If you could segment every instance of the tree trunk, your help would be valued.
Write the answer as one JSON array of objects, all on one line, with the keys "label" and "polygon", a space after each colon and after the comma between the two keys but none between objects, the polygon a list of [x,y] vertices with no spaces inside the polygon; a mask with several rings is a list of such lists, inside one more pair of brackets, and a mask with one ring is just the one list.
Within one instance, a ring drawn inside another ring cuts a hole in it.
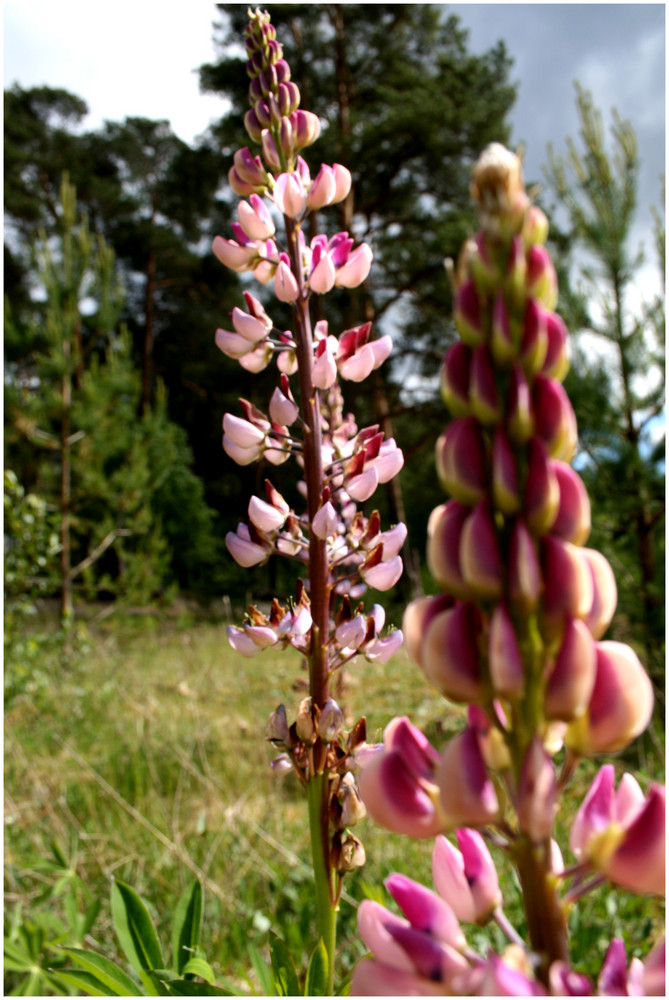
[{"label": "tree trunk", "polygon": [[145,316],[143,351],[142,380],[141,413],[145,414],[151,410],[153,403],[153,351],[155,316],[156,253],[153,247],[149,252],[146,265]]}]

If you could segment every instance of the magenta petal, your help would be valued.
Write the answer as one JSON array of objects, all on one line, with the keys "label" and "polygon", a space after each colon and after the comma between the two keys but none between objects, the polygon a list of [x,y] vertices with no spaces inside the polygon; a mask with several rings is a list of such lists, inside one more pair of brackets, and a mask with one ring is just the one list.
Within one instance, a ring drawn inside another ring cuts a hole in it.
[{"label": "magenta petal", "polygon": [[541,589],[541,575],[535,540],[523,521],[519,518],[515,522],[512,532],[509,553],[509,595],[512,609],[519,614],[527,614],[535,610],[539,600]]},{"label": "magenta petal", "polygon": [[652,785],[648,794],[645,805],[629,826],[624,839],[605,866],[605,872],[610,880],[633,892],[658,895],[665,895],[666,861],[666,798],[664,786]]},{"label": "magenta petal", "polygon": [[608,948],[598,980],[598,994],[606,996],[628,996],[627,981],[627,971],[625,947],[622,939],[614,939]]},{"label": "magenta petal", "polygon": [[492,687],[497,696],[513,699],[521,696],[525,686],[525,673],[521,654],[512,620],[504,604],[497,604],[490,620],[488,638],[488,663]]},{"label": "magenta petal", "polygon": [[495,432],[492,449],[492,481],[494,504],[497,509],[508,515],[516,514],[520,507],[517,462],[506,433],[500,426]]},{"label": "magenta petal", "polygon": [[416,930],[424,932],[459,949],[465,946],[465,938],[460,928],[457,916],[445,900],[428,888],[401,874],[393,874],[384,881],[386,887],[410,923]]},{"label": "magenta petal", "polygon": [[494,862],[482,837],[475,829],[463,828],[455,831],[464,862],[464,868],[473,899],[477,922],[482,923],[488,919],[493,909],[502,903],[497,872]]},{"label": "magenta petal", "polygon": [[410,603],[404,613],[402,627],[408,651],[410,657],[416,665],[422,666],[421,646],[429,624],[439,613],[453,606],[453,599],[447,595],[421,597]]},{"label": "magenta petal", "polygon": [[593,588],[593,597],[589,610],[583,619],[595,639],[600,639],[606,631],[613,617],[617,603],[617,588],[615,578],[609,563],[603,555],[596,550],[586,548],[581,551],[590,571]]},{"label": "magenta petal", "polygon": [[534,410],[536,433],[544,442],[551,457],[569,462],[575,453],[577,442],[577,431],[575,415],[567,394],[560,383],[542,375],[538,375],[535,380],[532,396]]},{"label": "magenta petal", "polygon": [[609,764],[602,767],[593,781],[574,819],[570,833],[569,844],[572,851],[578,859],[587,857],[587,848],[588,842],[592,836],[607,828],[613,819],[614,787],[615,774],[613,765]]},{"label": "magenta petal", "polygon": [[551,529],[558,511],[560,496],[558,481],[552,464],[549,460],[545,446],[539,438],[533,437],[528,444],[528,462],[524,509],[526,522],[531,530],[537,535],[545,534]]},{"label": "magenta petal", "polygon": [[457,330],[465,344],[475,347],[483,343],[485,336],[480,300],[474,282],[470,280],[463,283],[457,291],[454,306],[454,320]]},{"label": "magenta petal", "polygon": [[567,617],[585,618],[592,606],[594,593],[592,575],[582,550],[571,544],[548,535],[542,541],[542,563],[544,587],[544,614],[547,627],[560,627]]},{"label": "magenta petal", "polygon": [[472,505],[483,499],[486,494],[487,478],[487,460],[486,447],[478,421],[473,416],[454,420],[439,438],[436,445],[436,467],[439,480],[443,488],[460,502]]},{"label": "magenta petal", "polygon": [[470,513],[470,508],[456,501],[451,501],[434,509],[428,522],[427,563],[432,575],[441,586],[455,596],[469,596],[470,590],[464,579],[461,569],[460,552],[460,543],[463,526]]},{"label": "magenta petal", "polygon": [[517,792],[517,813],[520,828],[537,844],[550,837],[554,819],[556,791],[555,775],[553,762],[539,739],[535,737],[525,756]]},{"label": "magenta petal", "polygon": [[443,984],[425,979],[412,972],[364,958],[354,969],[351,984],[351,996],[380,996],[384,997],[395,996],[436,996],[443,995]]},{"label": "magenta petal", "polygon": [[367,569],[361,569],[361,575],[364,581],[370,588],[382,591],[386,591],[394,587],[402,575],[403,569],[403,563],[400,556],[396,556],[389,560],[378,564]]},{"label": "magenta petal", "polygon": [[463,578],[477,597],[498,598],[502,595],[503,575],[497,533],[488,502],[483,501],[476,506],[463,525],[460,540],[460,564]]},{"label": "magenta petal", "polygon": [[485,425],[497,424],[501,418],[502,412],[502,400],[497,384],[490,348],[486,345],[482,345],[474,349],[471,360],[469,390],[469,400],[472,411],[481,423]]}]

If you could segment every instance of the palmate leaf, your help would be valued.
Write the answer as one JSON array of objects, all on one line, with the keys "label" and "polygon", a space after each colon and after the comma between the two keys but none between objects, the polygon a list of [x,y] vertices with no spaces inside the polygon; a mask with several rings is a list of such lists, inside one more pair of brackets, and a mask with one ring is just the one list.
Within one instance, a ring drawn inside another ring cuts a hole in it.
[{"label": "palmate leaf", "polygon": [[190,975],[192,970],[185,974],[185,967],[191,960],[198,945],[203,911],[203,897],[201,883],[195,879],[182,896],[177,905],[174,915],[172,934],[172,961],[176,972],[180,975]]},{"label": "palmate leaf", "polygon": [[134,889],[122,882],[114,880],[112,884],[111,901],[113,923],[121,946],[133,968],[139,973],[164,968],[164,963],[159,941],[151,918],[145,905]]}]

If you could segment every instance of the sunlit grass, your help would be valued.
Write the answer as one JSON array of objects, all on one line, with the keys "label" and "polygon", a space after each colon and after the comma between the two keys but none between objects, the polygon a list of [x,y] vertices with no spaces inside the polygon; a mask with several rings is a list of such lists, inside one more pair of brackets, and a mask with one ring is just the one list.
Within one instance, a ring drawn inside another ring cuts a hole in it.
[{"label": "sunlit grass", "polygon": [[[87,651],[75,666],[55,672],[37,695],[16,697],[8,709],[5,730],[6,905],[36,906],[45,891],[44,877],[30,866],[49,854],[54,839],[68,852],[77,839],[76,868],[88,887],[105,901],[91,936],[110,955],[116,953],[106,901],[112,874],[131,884],[148,900],[160,931],[167,935],[171,910],[194,873],[205,884],[206,916],[202,939],[209,959],[221,974],[248,991],[248,942],[264,948],[269,925],[285,938],[298,957],[313,945],[313,917],[306,812],[295,778],[275,779],[268,766],[273,752],[264,738],[265,720],[280,701],[293,713],[304,694],[305,675],[296,654],[268,651],[249,661],[231,651],[221,625],[199,624],[189,627],[120,625],[94,631]],[[378,740],[391,716],[406,713],[439,746],[462,725],[463,709],[445,705],[402,654],[383,667],[360,660],[345,676],[342,697],[351,721],[366,714],[369,741]],[[380,892],[383,879],[395,869],[430,884],[431,845],[388,834],[365,820],[357,830],[367,849],[368,865],[348,879],[342,904],[339,937],[343,972],[363,953],[355,934],[355,907],[366,891]],[[644,953],[663,912],[659,903],[601,890],[581,913],[576,951],[590,975],[598,970],[612,928],[626,937],[629,953]],[[510,917],[522,921],[514,877],[508,872],[503,889]],[[585,790],[594,770],[590,765],[576,778],[571,813]]]}]

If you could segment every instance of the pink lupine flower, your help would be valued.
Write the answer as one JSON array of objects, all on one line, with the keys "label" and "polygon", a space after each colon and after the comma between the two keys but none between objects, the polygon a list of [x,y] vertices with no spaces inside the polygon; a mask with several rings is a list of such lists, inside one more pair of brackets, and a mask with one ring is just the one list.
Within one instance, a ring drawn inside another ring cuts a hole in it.
[{"label": "pink lupine flower", "polygon": [[569,369],[570,364],[569,353],[569,343],[567,329],[561,317],[553,312],[546,312],[547,351],[542,370],[543,374],[562,382]]},{"label": "pink lupine flower", "polygon": [[290,263],[287,254],[282,253],[274,275],[274,290],[277,297],[281,302],[291,303],[296,301],[299,296],[299,287],[290,267]]},{"label": "pink lupine flower", "polygon": [[371,817],[381,825],[393,831],[420,838],[431,838],[444,829],[444,821],[438,802],[438,789],[434,779],[440,756],[426,738],[406,717],[394,719],[385,729],[383,750],[363,759],[359,780],[360,794]]},{"label": "pink lupine flower", "polygon": [[665,942],[664,937],[650,952],[643,961],[643,986],[646,996],[666,996],[665,983]]},{"label": "pink lupine flower", "polygon": [[541,374],[535,378],[532,396],[534,409],[536,433],[544,441],[551,457],[568,462],[573,458],[577,444],[577,428],[574,412],[566,392],[560,383]]},{"label": "pink lupine flower", "polygon": [[403,570],[403,564],[400,556],[395,556],[390,559],[377,562],[372,558],[368,557],[360,568],[360,574],[363,580],[370,588],[381,591],[386,591],[392,589],[401,577]]},{"label": "pink lupine flower", "polygon": [[263,648],[258,642],[257,644],[244,628],[238,628],[234,626],[229,626],[227,630],[227,636],[229,644],[235,651],[248,658],[254,657],[260,654]]},{"label": "pink lupine flower", "polygon": [[506,366],[516,359],[518,345],[512,336],[511,322],[504,294],[500,291],[496,294],[493,305],[491,335],[490,345],[493,358],[498,365]]},{"label": "pink lupine flower", "polygon": [[319,509],[312,521],[312,529],[318,538],[325,539],[333,536],[338,533],[341,521],[332,503],[328,499]]},{"label": "pink lupine flower", "polygon": [[612,881],[634,892],[663,895],[665,884],[665,789],[653,784],[645,797],[634,776],[627,774],[623,775],[618,788],[614,791],[614,765],[605,765],[596,776],[575,818],[570,837],[570,847],[578,858],[588,861]]},{"label": "pink lupine flower", "polygon": [[511,441],[519,445],[526,443],[534,432],[534,414],[529,384],[521,366],[515,362],[512,367],[509,383],[506,427]]},{"label": "pink lupine flower", "polygon": [[484,973],[478,982],[476,994],[483,996],[543,996],[547,994],[541,985],[534,979],[528,957],[516,946],[509,946],[503,957],[491,953],[484,967]]},{"label": "pink lupine flower", "polygon": [[548,536],[542,539],[541,550],[544,588],[543,601],[543,611],[547,627],[560,629],[567,617],[585,618],[592,606],[594,597],[593,578],[583,550],[559,538]]},{"label": "pink lupine flower", "polygon": [[232,313],[232,317],[236,332],[254,344],[268,335],[273,326],[272,321],[258,300],[248,292],[244,293],[249,313],[235,307]]},{"label": "pink lupine flower", "polygon": [[307,198],[302,179],[297,172],[281,173],[276,179],[272,194],[275,204],[280,212],[292,219],[298,218],[306,208]]},{"label": "pink lupine flower", "polygon": [[606,641],[596,643],[596,677],[589,705],[582,717],[571,723],[565,738],[566,745],[576,754],[608,753],[623,749],[645,729],[652,715],[654,699],[651,681],[633,650],[628,646],[618,642]]},{"label": "pink lupine flower", "polygon": [[460,826],[482,826],[495,821],[499,814],[499,805],[494,786],[487,772],[475,730],[469,727],[452,739],[443,751],[437,774],[441,806],[451,829]]},{"label": "pink lupine flower", "polygon": [[223,427],[224,431],[223,446],[226,452],[237,464],[246,465],[256,460],[262,453],[265,445],[266,431],[247,420],[237,417],[233,414],[225,413],[223,420]]},{"label": "pink lupine flower", "polygon": [[407,526],[402,522],[400,522],[392,528],[376,535],[373,541],[373,546],[383,544],[383,559],[387,560],[399,554],[407,537]]},{"label": "pink lupine flower", "polygon": [[338,202],[344,199],[349,193],[352,181],[350,171],[341,165],[336,163],[330,166],[323,163],[309,191],[307,202],[309,208],[315,210]]},{"label": "pink lupine flower", "polygon": [[271,347],[265,342],[261,342],[256,348],[238,358],[241,367],[250,372],[257,373],[263,370],[267,367],[271,360],[273,352]]},{"label": "pink lupine flower", "polygon": [[335,629],[335,637],[343,648],[358,649],[365,641],[367,634],[367,622],[363,615],[356,615],[351,619],[342,623]]},{"label": "pink lupine flower", "polygon": [[538,437],[531,437],[527,447],[528,459],[527,477],[524,498],[524,518],[529,528],[537,535],[545,534],[551,529],[557,515],[560,502],[560,492],[558,480],[544,444]]},{"label": "pink lupine flower", "polygon": [[404,875],[394,873],[385,880],[385,886],[413,928],[427,933],[459,950],[463,950],[466,945],[465,937],[459,925],[459,919],[451,906],[442,894],[438,894]]},{"label": "pink lupine flower", "polygon": [[239,223],[246,234],[252,240],[267,240],[275,234],[275,225],[263,200],[256,194],[251,194],[249,203],[243,200],[239,203],[237,211]]},{"label": "pink lupine flower", "polygon": [[216,346],[227,356],[236,359],[240,359],[252,352],[254,349],[252,344],[244,337],[232,332],[220,328],[216,330],[215,339]]},{"label": "pink lupine flower", "polygon": [[269,185],[269,176],[263,165],[259,156],[252,156],[247,146],[236,151],[233,158],[233,165],[228,174],[228,179],[233,191],[243,197],[253,192],[262,193]]},{"label": "pink lupine flower", "polygon": [[288,511],[283,511],[253,495],[249,501],[248,510],[249,518],[256,528],[263,533],[275,531],[281,528],[285,522]]},{"label": "pink lupine flower", "polygon": [[589,996],[594,995],[592,985],[586,976],[577,973],[573,970],[563,961],[556,961],[551,964],[549,971],[549,983],[550,995],[557,996]]},{"label": "pink lupine flower", "polygon": [[611,996],[644,995],[643,989],[644,971],[642,963],[637,960],[633,959],[628,970],[624,941],[617,937],[611,943],[607,951],[597,983],[597,993],[601,996]]},{"label": "pink lupine flower", "polygon": [[359,286],[367,277],[371,268],[372,258],[372,251],[366,243],[361,243],[353,252],[349,254],[346,260],[336,271],[335,285],[340,288],[354,288]]},{"label": "pink lupine flower", "polygon": [[301,109],[292,112],[290,116],[290,120],[293,130],[295,150],[300,150],[314,143],[320,134],[321,128],[320,119],[314,113]]},{"label": "pink lupine flower", "polygon": [[337,376],[336,357],[336,339],[333,337],[324,337],[317,344],[315,361],[312,370],[312,379],[313,383],[317,388],[326,389],[334,385]]},{"label": "pink lupine flower", "polygon": [[239,524],[235,532],[228,532],[225,539],[228,550],[237,563],[244,568],[265,563],[271,553],[270,549],[252,539],[247,525]]},{"label": "pink lupine flower", "polygon": [[351,981],[351,995],[356,996],[439,996],[443,995],[443,986],[441,982],[430,981],[410,971],[381,963],[370,959],[364,959],[355,967]]},{"label": "pink lupine flower", "polygon": [[311,290],[319,294],[324,294],[330,291],[334,287],[336,274],[334,264],[330,256],[320,243],[314,247],[312,252],[311,267],[309,275],[309,285]]},{"label": "pink lupine flower", "polygon": [[[285,426],[291,426],[295,421],[299,414],[299,409],[291,394],[287,394],[276,386],[270,400],[269,407],[269,413],[273,422]],[[286,379],[286,384],[283,388],[288,388]]]},{"label": "pink lupine flower", "polygon": [[557,276],[550,255],[544,246],[534,244],[527,253],[527,294],[540,301],[549,310],[554,309],[557,301]]},{"label": "pink lupine flower", "polygon": [[255,243],[244,241],[241,244],[235,241],[216,236],[212,244],[212,249],[215,255],[223,265],[238,273],[252,269],[258,256],[258,249]]},{"label": "pink lupine flower", "polygon": [[526,306],[523,324],[523,329],[519,357],[524,369],[528,375],[536,375],[542,368],[546,357],[548,345],[547,324],[547,312],[534,298],[529,298]]},{"label": "pink lupine flower", "polygon": [[438,893],[450,906],[460,921],[485,924],[502,901],[496,868],[484,841],[478,831],[462,828],[455,831],[460,850],[456,849],[442,834],[436,838],[432,858],[432,870],[434,883]]},{"label": "pink lupine flower", "polygon": [[395,629],[383,638],[378,638],[369,643],[364,647],[363,652],[366,659],[371,662],[376,662],[382,664],[386,664],[399,650],[403,644],[403,632],[399,629]]}]

